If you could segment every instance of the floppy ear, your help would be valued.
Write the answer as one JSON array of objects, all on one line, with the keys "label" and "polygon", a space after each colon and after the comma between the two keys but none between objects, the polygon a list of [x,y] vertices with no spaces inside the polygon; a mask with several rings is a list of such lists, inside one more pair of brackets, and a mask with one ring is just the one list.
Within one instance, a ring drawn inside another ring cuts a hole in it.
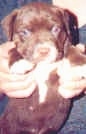
[{"label": "floppy ear", "polygon": [[2,28],[3,28],[8,40],[12,40],[12,36],[13,32],[15,19],[17,15],[18,11],[19,10],[14,10],[14,11],[4,18],[1,22]]},{"label": "floppy ear", "polygon": [[70,40],[71,41],[73,45],[75,45],[79,43],[79,38],[78,25],[77,17],[74,15],[76,14],[74,14],[68,10],[64,10],[64,20],[67,32],[68,36],[69,36]]},{"label": "floppy ear", "polygon": [[79,43],[79,39],[78,26],[77,18],[73,13],[68,10],[65,10],[65,9],[61,12],[62,14],[62,20],[66,31],[67,37],[65,41],[64,48],[64,56],[66,56],[68,49],[70,45],[75,45]]}]

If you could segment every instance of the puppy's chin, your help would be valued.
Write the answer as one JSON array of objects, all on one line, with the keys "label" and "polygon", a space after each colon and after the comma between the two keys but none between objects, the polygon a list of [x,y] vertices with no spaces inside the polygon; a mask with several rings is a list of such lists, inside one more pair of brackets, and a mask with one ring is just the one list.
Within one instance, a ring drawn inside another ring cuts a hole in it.
[{"label": "puppy's chin", "polygon": [[23,59],[16,61],[10,68],[10,73],[17,74],[24,74],[30,71],[34,68],[34,64],[24,59]]}]

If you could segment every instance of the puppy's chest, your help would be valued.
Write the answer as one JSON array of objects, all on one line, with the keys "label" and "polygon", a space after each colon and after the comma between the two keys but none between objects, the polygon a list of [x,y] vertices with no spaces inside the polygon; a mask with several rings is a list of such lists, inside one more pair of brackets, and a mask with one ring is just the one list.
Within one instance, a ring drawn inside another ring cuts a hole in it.
[{"label": "puppy's chest", "polygon": [[[57,102],[61,99],[58,100],[58,95],[57,97],[53,91],[52,90],[50,94],[50,91],[48,91],[45,102],[41,103],[39,103],[39,93],[37,88],[32,95],[30,97],[22,99],[12,99],[9,104],[8,107],[8,112],[10,108],[11,109],[16,109],[16,111],[12,112],[16,114],[17,111],[17,114],[18,118],[21,123],[24,121],[22,120],[26,120],[26,122],[32,121],[33,120],[37,120],[43,118],[45,119],[47,116],[47,118],[54,114],[55,112],[56,114],[56,108],[60,106],[58,106],[59,104],[59,102]],[[17,118],[16,116],[15,118]]]},{"label": "puppy's chest", "polygon": [[[58,101],[60,101],[61,97],[60,99],[60,95],[59,95],[57,90],[59,85],[59,78],[57,74],[56,75],[56,70],[52,71],[51,74],[50,72],[48,76],[45,76],[48,74],[44,73],[45,77],[43,76],[38,77],[39,80],[38,80],[36,88],[35,88],[33,93],[28,98],[20,99],[11,99],[11,100],[10,106],[12,107],[16,107],[14,108],[19,110],[17,111],[20,112],[18,111],[23,112],[25,111],[28,115],[28,111],[34,118],[35,115],[40,113],[40,114],[44,112],[41,111],[45,111],[44,113],[48,112],[50,111],[54,111],[54,110],[57,104],[58,107]],[[41,78],[41,82],[40,80]]]}]

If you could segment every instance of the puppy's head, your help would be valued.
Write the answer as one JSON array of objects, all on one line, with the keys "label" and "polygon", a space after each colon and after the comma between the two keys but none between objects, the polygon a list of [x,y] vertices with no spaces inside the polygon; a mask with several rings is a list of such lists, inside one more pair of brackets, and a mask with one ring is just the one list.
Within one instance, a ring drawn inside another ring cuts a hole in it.
[{"label": "puppy's head", "polygon": [[71,35],[69,23],[70,16],[68,12],[62,9],[61,8],[46,4],[40,3],[32,3],[30,4],[25,6],[19,9],[14,11],[3,20],[2,23],[7,35],[8,39],[11,40],[15,41],[16,47],[19,53],[25,58],[31,61],[38,62],[42,60],[49,59],[51,56],[50,61],[62,58],[66,52],[66,50],[69,45],[71,41]]}]

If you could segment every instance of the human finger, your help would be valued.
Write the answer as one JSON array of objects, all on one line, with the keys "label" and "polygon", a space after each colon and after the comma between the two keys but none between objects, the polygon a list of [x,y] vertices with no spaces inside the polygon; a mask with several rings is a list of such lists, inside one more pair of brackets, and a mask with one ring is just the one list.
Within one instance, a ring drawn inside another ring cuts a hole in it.
[{"label": "human finger", "polygon": [[19,82],[17,81],[23,81],[32,77],[31,73],[29,74],[14,74],[8,73],[0,72],[0,81],[4,82],[2,81],[7,82],[17,82],[15,81]]},{"label": "human finger", "polygon": [[86,49],[85,45],[81,44],[77,44],[79,45],[76,45],[77,50],[81,52],[81,53],[85,53],[85,49]]},{"label": "human finger", "polygon": [[15,47],[15,43],[10,41],[6,42],[0,45],[0,56],[8,57],[8,51],[13,48]]},{"label": "human finger", "polygon": [[0,71],[5,72],[9,72],[9,65],[8,64],[9,60],[9,56],[8,51],[14,47],[14,43],[12,42],[5,42],[7,43],[3,43],[3,45],[0,45]]},{"label": "human finger", "polygon": [[29,82],[31,81],[27,82],[29,81],[21,81],[19,82],[9,82],[1,83],[0,87],[1,91],[1,92],[5,93],[13,91],[22,90],[24,90],[30,87],[31,84],[32,86],[32,83],[36,82],[34,81]]},{"label": "human finger", "polygon": [[[1,78],[0,83],[1,83],[0,86],[1,90],[2,88],[2,92],[15,91],[18,89],[19,90],[20,89],[21,90],[26,89],[30,87],[31,83],[35,83],[35,82],[34,78],[32,74],[26,76],[24,77],[23,75],[23,79],[21,74],[21,76],[13,75],[7,76],[7,80],[5,75],[5,78],[2,80]],[[9,76],[9,80],[8,78]],[[16,77],[13,77],[14,76]]]},{"label": "human finger", "polygon": [[7,92],[6,95],[13,98],[23,98],[28,97],[33,93],[36,88],[36,84],[34,83],[35,82],[31,83],[29,88],[22,90],[18,90],[10,92]]},{"label": "human finger", "polygon": [[83,79],[79,81],[70,81],[66,82],[62,85],[59,87],[58,91],[62,97],[63,96],[65,98],[72,98],[76,96],[77,96],[83,92],[85,92],[86,84],[86,79]]}]

